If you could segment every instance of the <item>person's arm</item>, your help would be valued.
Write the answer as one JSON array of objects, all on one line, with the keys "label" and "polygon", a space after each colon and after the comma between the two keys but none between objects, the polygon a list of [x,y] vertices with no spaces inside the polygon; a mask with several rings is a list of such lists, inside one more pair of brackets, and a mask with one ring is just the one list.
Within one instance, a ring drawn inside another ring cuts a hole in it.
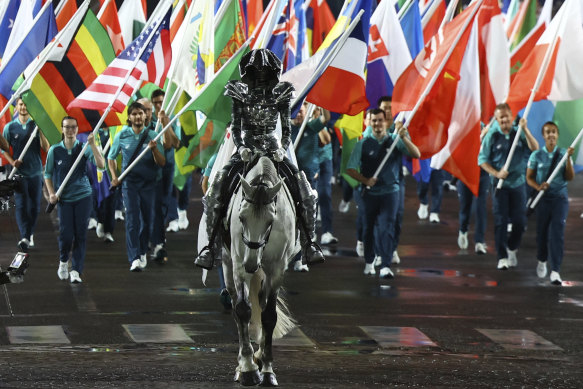
[{"label": "person's arm", "polygon": [[359,182],[368,187],[373,187],[379,179],[372,177],[368,178],[362,175],[361,173],[354,169],[350,168],[348,168],[347,170],[346,168],[346,173],[352,178]]},{"label": "person's arm", "polygon": [[95,161],[95,165],[96,165],[98,169],[103,170],[105,169],[105,160],[95,142],[95,139],[93,133],[92,133],[88,135],[87,141],[91,149]]},{"label": "person's arm", "polygon": [[401,122],[395,123],[395,128],[399,137],[404,144],[407,151],[410,157],[416,158],[420,158],[421,154],[417,146],[413,143],[408,135],[407,129],[403,126]]},{"label": "person's arm", "polygon": [[[180,145],[180,141],[176,135],[174,131],[174,124],[172,127],[165,131],[163,136],[164,138],[164,148],[167,150],[171,148],[177,149]],[[166,127],[170,121],[170,118],[166,114],[164,110],[161,110],[158,114],[158,119],[161,122],[162,128]]]},{"label": "person's arm", "polygon": [[571,181],[574,177],[575,173],[573,165],[571,160],[571,156],[572,156],[574,152],[574,148],[570,146],[567,150],[568,157],[566,163],[565,167],[564,176],[565,181]]},{"label": "person's arm", "polygon": [[478,158],[478,165],[485,171],[490,175],[498,179],[505,179],[508,175],[508,171],[502,169],[499,171],[494,168],[490,163],[490,156],[492,147],[491,144],[492,135],[496,130],[490,129],[483,138]]},{"label": "person's arm", "polygon": [[58,202],[58,198],[54,189],[53,183],[51,178],[45,178],[45,184],[47,188],[47,191],[49,195],[49,201],[51,204],[55,204]]},{"label": "person's arm", "polygon": [[208,185],[209,179],[209,177],[205,175],[206,176],[203,176],[202,182],[201,184],[203,195],[207,195],[205,194],[207,193],[209,184]]},{"label": "person's arm", "polygon": [[10,147],[8,142],[0,133],[0,149],[5,150],[3,151],[8,152]]},{"label": "person's arm", "polygon": [[45,152],[49,152],[48,151],[50,147],[50,143],[49,142],[40,129],[40,127],[38,131],[39,133],[40,145]]},{"label": "person's arm", "polygon": [[119,185],[119,181],[117,175],[117,160],[115,159],[108,159],[108,166],[111,176],[111,186],[114,187]]},{"label": "person's arm", "polygon": [[49,201],[51,204],[55,204],[58,202],[58,198],[56,195],[53,183],[52,181],[53,171],[55,164],[54,165],[53,151],[49,150],[46,161],[44,176],[45,183],[49,197]]},{"label": "person's arm", "polygon": [[152,152],[154,161],[158,166],[164,166],[166,162],[164,154],[159,150],[158,146],[158,142],[151,139],[148,145],[148,146]]},{"label": "person's arm", "polygon": [[539,144],[530,131],[527,126],[527,122],[526,118],[521,118],[519,124],[521,126],[526,138],[526,140],[528,147],[531,151],[534,151],[539,149]]},{"label": "person's arm", "polygon": [[323,145],[326,145],[330,143],[331,141],[331,136],[327,128],[325,128],[318,132],[318,134],[320,143]]},{"label": "person's arm", "polygon": [[487,162],[485,162],[479,165],[479,166],[488,173],[496,178],[501,179],[506,179],[508,175],[508,171],[504,170],[503,168],[499,171],[494,168],[493,168],[491,164]]}]

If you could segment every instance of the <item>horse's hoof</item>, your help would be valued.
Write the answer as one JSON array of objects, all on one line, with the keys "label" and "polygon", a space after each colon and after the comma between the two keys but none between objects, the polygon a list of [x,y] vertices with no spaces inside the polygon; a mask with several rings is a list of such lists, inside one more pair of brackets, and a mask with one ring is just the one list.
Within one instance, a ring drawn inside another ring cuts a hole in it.
[{"label": "horse's hoof", "polygon": [[274,373],[263,373],[262,378],[262,382],[261,380],[260,386],[269,387],[274,387],[278,386],[278,381],[277,383],[276,377]]},{"label": "horse's hoof", "polygon": [[261,376],[258,370],[254,370],[256,371],[242,372],[240,373],[239,377],[239,381],[241,385],[246,386],[254,386],[260,384],[261,380]]}]

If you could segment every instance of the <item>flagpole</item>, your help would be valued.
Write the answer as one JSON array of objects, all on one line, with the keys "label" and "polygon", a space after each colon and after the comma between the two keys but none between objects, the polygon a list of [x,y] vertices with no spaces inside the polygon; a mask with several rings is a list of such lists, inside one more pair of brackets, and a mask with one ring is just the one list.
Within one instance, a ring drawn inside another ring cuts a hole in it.
[{"label": "flagpole", "polygon": [[455,7],[456,9],[459,0],[450,0],[450,1],[446,9],[445,15],[439,28],[440,30],[443,29],[446,24],[451,21],[455,12]]},{"label": "flagpole", "polygon": [[313,113],[315,109],[315,105],[309,102],[308,107],[308,108],[305,115],[298,133],[294,142],[294,151],[298,149],[297,148],[305,130],[305,128]]},{"label": "flagpole", "polygon": [[99,20],[103,15],[107,7],[111,1],[112,0],[105,0],[98,13],[96,16],[97,19]]},{"label": "flagpole", "polygon": [[[38,132],[38,125],[35,125],[35,127],[23,149],[17,160],[18,161],[22,161],[29,148],[32,143]],[[8,178],[10,179],[14,176],[18,169],[18,168],[14,167],[11,172]]]},{"label": "flagpole", "polygon": [[[93,131],[94,135],[97,132],[109,114],[112,108],[114,103],[129,79],[132,73],[148,45],[149,44],[144,44],[140,49],[132,65],[131,70],[128,71],[123,81],[118,88],[110,102]],[[59,198],[77,166],[80,162],[88,145],[87,141],[82,150],[65,177],[56,193],[57,198]],[[164,21],[161,19],[153,23],[157,23],[148,36],[147,42],[150,42],[158,30],[159,25]],[[52,212],[56,204],[49,203],[46,209],[46,213]],[[159,4],[168,2],[164,1]]]},{"label": "flagpole", "polygon": [[0,68],[0,75],[6,66],[10,61],[14,55],[14,54],[22,44],[27,36],[28,36],[30,32],[38,22],[43,15],[51,4],[52,4],[52,0],[48,0],[46,2],[38,13],[33,20],[31,24],[26,31],[22,36],[19,42],[15,47],[16,47],[8,57],[3,59]]},{"label": "flagpole", "polygon": [[[555,168],[552,173],[546,181],[550,185],[553,180],[559,172],[559,171],[566,162],[569,157],[568,153],[565,154],[559,162]],[[541,189],[529,207],[531,210],[534,209],[546,191]],[[583,128],[582,128],[572,143],[571,142],[570,148],[574,148],[579,142],[583,136]]]},{"label": "flagpole", "polygon": [[[550,62],[551,58],[556,46],[559,31],[564,23],[566,12],[564,12],[561,20],[555,31],[551,45],[548,48],[546,52],[534,85],[532,89],[524,112],[523,117],[527,118],[530,112],[535,95],[539,88]],[[519,126],[518,128],[505,163],[502,169],[508,171],[511,162],[520,137],[523,126]],[[496,189],[501,189],[505,179],[499,179]]]},{"label": "flagpole", "polygon": [[[446,53],[443,60],[427,86],[423,93],[417,101],[406,122],[402,122],[404,127],[406,123],[410,123],[412,119],[429,93],[444,69],[447,62],[465,31],[473,20],[475,15],[480,8],[484,0],[478,0],[476,5],[471,14],[468,18]],[[377,169],[374,176],[376,178],[388,160],[390,154],[394,149],[400,137],[397,137]],[[399,121],[399,117],[402,113],[404,117],[403,111],[399,113],[396,121]]]}]

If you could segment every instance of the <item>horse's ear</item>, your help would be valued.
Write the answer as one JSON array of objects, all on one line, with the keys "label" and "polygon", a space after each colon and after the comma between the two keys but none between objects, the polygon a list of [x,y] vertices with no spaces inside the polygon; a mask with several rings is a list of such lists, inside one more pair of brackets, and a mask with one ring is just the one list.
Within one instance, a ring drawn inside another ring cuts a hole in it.
[{"label": "horse's ear", "polygon": [[253,194],[253,188],[245,179],[242,175],[239,175],[243,191],[243,193],[247,198],[251,198]]},{"label": "horse's ear", "polygon": [[275,185],[270,188],[266,189],[267,197],[270,201],[271,200],[278,194],[281,188],[283,181],[280,179]]}]

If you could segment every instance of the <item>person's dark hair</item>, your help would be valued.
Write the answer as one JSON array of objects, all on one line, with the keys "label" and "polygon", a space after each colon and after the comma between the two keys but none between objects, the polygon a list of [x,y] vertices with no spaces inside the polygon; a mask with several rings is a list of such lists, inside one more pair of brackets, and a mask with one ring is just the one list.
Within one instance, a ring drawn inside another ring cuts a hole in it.
[{"label": "person's dark hair", "polygon": [[157,89],[153,91],[150,98],[151,102],[154,98],[161,96],[165,96],[165,92],[164,91],[160,89]]},{"label": "person's dark hair", "polygon": [[377,107],[380,107],[381,103],[384,102],[392,102],[392,96],[382,96],[378,99],[377,103]]},{"label": "person's dark hair", "polygon": [[385,119],[386,119],[386,116],[385,111],[379,108],[374,108],[369,111],[371,116],[379,114],[382,114]]},{"label": "person's dark hair", "polygon": [[554,126],[557,130],[557,133],[560,134],[558,126],[555,122],[551,121],[547,121],[546,124],[545,122],[541,128],[541,134],[544,135],[544,127],[548,125],[550,126]]},{"label": "person's dark hair", "polygon": [[512,112],[511,108],[510,107],[507,103],[502,103],[497,105],[496,104],[495,110],[509,110],[507,111]]},{"label": "person's dark hair", "polygon": [[71,116],[64,116],[62,119],[61,124],[61,128],[64,124],[64,121],[67,120],[74,120],[77,125],[78,123],[78,122],[76,118]]},{"label": "person's dark hair", "polygon": [[137,109],[142,110],[145,114],[146,108],[142,104],[137,102],[133,102],[128,108],[127,115],[128,113],[127,125],[129,126],[133,125],[132,124],[129,119],[129,114],[130,116],[132,112]]}]

